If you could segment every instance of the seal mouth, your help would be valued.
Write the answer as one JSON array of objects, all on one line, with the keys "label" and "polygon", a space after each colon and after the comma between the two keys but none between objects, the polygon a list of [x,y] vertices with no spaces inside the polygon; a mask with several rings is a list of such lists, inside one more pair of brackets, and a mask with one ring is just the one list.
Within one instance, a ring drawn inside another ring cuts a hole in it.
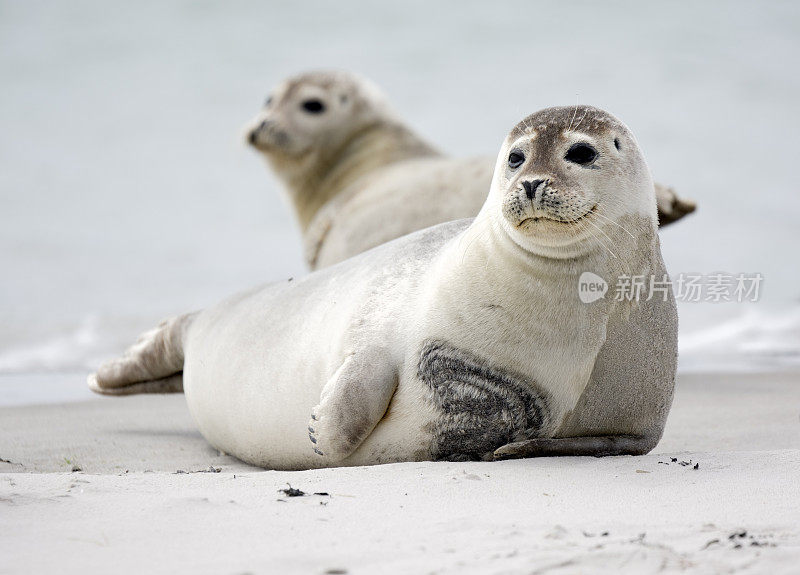
[{"label": "seal mouth", "polygon": [[253,148],[257,150],[262,152],[266,152],[274,150],[274,148],[268,144],[256,139],[250,137],[248,140],[249,145]]},{"label": "seal mouth", "polygon": [[574,219],[561,219],[557,217],[544,215],[542,216],[525,218],[516,225],[517,228],[521,228],[528,223],[534,223],[543,221],[566,224],[571,224],[579,222],[587,218],[597,211],[597,205],[595,204],[586,212],[580,216]]},{"label": "seal mouth", "polygon": [[266,156],[271,157],[285,159],[292,159],[303,155],[308,148],[294,149],[288,145],[288,139],[283,139],[279,142],[274,141],[264,138],[258,138],[255,142],[247,140],[250,148]]},{"label": "seal mouth", "polygon": [[287,133],[272,122],[263,121],[248,132],[245,137],[248,144],[252,147],[262,152],[284,152],[289,150],[290,139]]}]

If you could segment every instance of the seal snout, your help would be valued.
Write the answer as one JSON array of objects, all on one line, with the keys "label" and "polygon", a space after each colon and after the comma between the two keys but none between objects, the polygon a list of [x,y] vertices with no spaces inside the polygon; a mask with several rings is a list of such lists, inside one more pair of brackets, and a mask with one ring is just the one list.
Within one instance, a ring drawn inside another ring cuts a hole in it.
[{"label": "seal snout", "polygon": [[267,120],[263,120],[258,124],[250,131],[247,137],[248,142],[252,145],[256,146],[259,142],[259,137],[262,132],[266,132],[269,128],[269,124]]},{"label": "seal snout", "polygon": [[539,187],[546,181],[542,179],[537,179],[532,181],[523,181],[522,185],[525,191],[527,198],[532,201],[535,199],[536,192]]},{"label": "seal snout", "polygon": [[253,130],[251,130],[248,135],[247,139],[250,145],[255,145],[257,140],[258,132],[258,128]]},{"label": "seal snout", "polygon": [[281,129],[273,120],[265,119],[259,122],[245,134],[246,139],[249,144],[255,148],[264,152],[271,151],[277,149],[285,149],[289,144],[289,138],[285,131]]}]

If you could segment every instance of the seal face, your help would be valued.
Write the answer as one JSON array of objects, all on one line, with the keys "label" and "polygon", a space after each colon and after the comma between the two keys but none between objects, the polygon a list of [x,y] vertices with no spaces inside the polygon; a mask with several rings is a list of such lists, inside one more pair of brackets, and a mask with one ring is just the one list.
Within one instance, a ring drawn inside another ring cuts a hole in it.
[{"label": "seal face", "polygon": [[286,81],[268,98],[261,113],[249,129],[247,135],[248,142],[255,148],[263,152],[272,154],[299,155],[309,152],[312,148],[335,146],[338,142],[337,135],[347,132],[363,113],[360,109],[366,105],[362,100],[355,98],[357,83],[346,74],[326,73],[307,74]]},{"label": "seal face", "polygon": [[[509,150],[503,166],[498,165],[499,175],[506,192],[502,199],[502,211],[509,234],[522,244],[528,245],[533,241],[555,247],[586,237],[597,228],[595,219],[616,215],[608,213],[614,206],[597,206],[602,200],[622,196],[624,192],[603,189],[609,180],[607,172],[615,173],[626,161],[624,148],[632,147],[628,141],[626,128],[604,111],[588,106],[550,109],[534,114],[518,125],[509,136]],[[636,162],[624,166],[632,173],[636,172]]]},{"label": "seal face", "polygon": [[441,413],[433,429],[432,456],[434,460],[476,460],[490,458],[496,448],[512,442],[536,437],[548,421],[548,401],[546,395],[534,385],[518,375],[498,369],[485,361],[444,341],[430,340],[424,342],[419,356],[418,376],[431,391],[431,399]]}]

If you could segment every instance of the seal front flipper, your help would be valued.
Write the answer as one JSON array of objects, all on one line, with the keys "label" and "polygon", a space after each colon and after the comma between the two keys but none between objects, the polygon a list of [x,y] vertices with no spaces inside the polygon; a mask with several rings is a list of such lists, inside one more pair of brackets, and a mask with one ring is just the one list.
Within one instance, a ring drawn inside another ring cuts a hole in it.
[{"label": "seal front flipper", "polygon": [[349,354],[323,388],[319,404],[313,408],[308,428],[310,446],[317,455],[326,459],[330,463],[340,461],[352,454],[371,432],[383,417],[397,386],[397,372],[388,354],[382,349],[370,349]]},{"label": "seal front flipper", "polygon": [[651,438],[626,435],[612,436],[580,437],[556,438],[538,438],[507,444],[494,451],[494,460],[557,456],[603,456],[626,455],[641,455],[647,453],[652,447],[653,443]]}]

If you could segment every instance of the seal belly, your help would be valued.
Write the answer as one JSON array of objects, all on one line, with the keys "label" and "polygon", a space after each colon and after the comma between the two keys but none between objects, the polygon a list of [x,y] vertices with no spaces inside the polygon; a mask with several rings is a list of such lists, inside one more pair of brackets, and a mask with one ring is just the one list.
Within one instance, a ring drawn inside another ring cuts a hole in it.
[{"label": "seal belly", "polygon": [[[294,282],[267,287],[203,311],[193,325],[188,338],[184,368],[184,389],[190,411],[203,436],[217,448],[249,463],[273,469],[305,469],[319,466],[308,438],[307,423],[313,407],[319,400],[321,390],[329,376],[341,361],[340,340],[325,341],[326,328],[339,332],[345,331],[347,306],[331,306],[324,299],[316,302],[309,299],[303,283],[291,288]],[[298,322],[299,310],[309,315]]]}]

